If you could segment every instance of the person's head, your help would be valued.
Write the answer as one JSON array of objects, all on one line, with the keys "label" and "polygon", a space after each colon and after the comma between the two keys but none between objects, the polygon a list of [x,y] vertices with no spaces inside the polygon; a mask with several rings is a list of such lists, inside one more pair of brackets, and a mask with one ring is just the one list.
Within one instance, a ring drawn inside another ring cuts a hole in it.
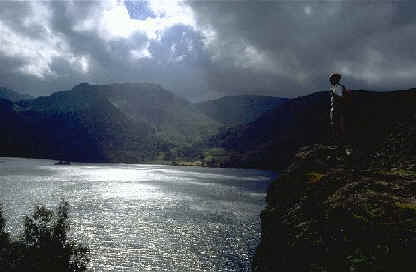
[{"label": "person's head", "polygon": [[329,80],[331,84],[331,85],[335,85],[339,84],[340,78],[341,80],[341,75],[337,73],[333,73],[329,76]]}]

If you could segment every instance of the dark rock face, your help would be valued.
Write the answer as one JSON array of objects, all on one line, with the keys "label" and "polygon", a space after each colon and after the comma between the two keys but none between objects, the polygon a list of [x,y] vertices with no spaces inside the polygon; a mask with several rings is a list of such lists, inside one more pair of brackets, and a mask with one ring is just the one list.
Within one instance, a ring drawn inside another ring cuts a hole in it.
[{"label": "dark rock face", "polygon": [[[374,156],[354,156],[354,149],[351,156],[345,155],[344,149],[332,149],[324,145],[315,145],[302,148],[296,154],[293,162],[269,188],[267,196],[267,208],[261,213],[262,238],[253,261],[253,270],[257,272],[280,271],[414,271],[416,263],[414,256],[416,248],[416,174],[413,157],[408,150],[401,150],[411,141],[416,123],[414,119],[404,127],[399,124],[389,135],[401,135],[402,138],[388,137],[377,155],[378,161],[374,161]],[[395,158],[395,168],[390,167],[388,161],[380,163],[380,160]],[[385,151],[388,146],[390,152]]]}]

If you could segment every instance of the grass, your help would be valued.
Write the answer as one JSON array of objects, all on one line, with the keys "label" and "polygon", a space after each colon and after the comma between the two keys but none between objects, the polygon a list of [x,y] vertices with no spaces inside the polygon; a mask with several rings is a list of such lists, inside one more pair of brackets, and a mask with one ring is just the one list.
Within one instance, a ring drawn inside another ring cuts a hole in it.
[{"label": "grass", "polygon": [[378,173],[384,175],[397,176],[401,177],[408,178],[416,177],[416,172],[414,171],[404,169],[400,168],[394,168],[390,170],[381,170],[376,173]]},{"label": "grass", "polygon": [[416,211],[416,204],[414,201],[413,203],[409,202],[405,203],[401,202],[395,202],[395,206],[399,208],[412,210],[415,211]]},{"label": "grass", "polygon": [[326,174],[324,174],[316,172],[311,172],[304,175],[307,177],[308,180],[308,183],[313,184],[318,183],[322,178],[326,176]]}]

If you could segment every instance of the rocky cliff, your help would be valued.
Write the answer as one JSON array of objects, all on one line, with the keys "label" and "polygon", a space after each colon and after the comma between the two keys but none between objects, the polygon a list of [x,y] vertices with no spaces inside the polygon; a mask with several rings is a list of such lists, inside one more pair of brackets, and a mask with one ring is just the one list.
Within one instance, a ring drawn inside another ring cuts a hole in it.
[{"label": "rocky cliff", "polygon": [[416,247],[416,142],[416,119],[413,114],[409,119],[397,123],[377,151],[367,155],[355,149],[350,156],[346,155],[344,148],[335,148],[322,145],[312,145],[301,148],[296,154],[292,163],[270,187],[267,196],[267,206],[261,214],[262,238],[253,261],[253,272],[278,271],[415,271],[416,265],[414,254]]}]

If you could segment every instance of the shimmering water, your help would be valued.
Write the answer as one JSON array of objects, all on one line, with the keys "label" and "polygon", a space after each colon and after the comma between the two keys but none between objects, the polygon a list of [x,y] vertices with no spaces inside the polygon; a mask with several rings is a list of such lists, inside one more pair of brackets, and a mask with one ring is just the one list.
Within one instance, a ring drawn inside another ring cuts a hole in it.
[{"label": "shimmering water", "polygon": [[250,262],[260,237],[259,214],[264,205],[265,192],[270,181],[274,177],[273,173],[264,171],[235,169],[211,169],[195,167],[175,167],[156,165],[96,164],[77,164],[69,166],[54,166],[52,161],[14,158],[0,158],[0,197],[8,223],[8,230],[16,235],[21,229],[23,216],[31,212],[35,204],[44,204],[52,208],[63,198],[71,204],[71,234],[78,242],[88,245],[92,251],[91,271],[250,271]]}]

